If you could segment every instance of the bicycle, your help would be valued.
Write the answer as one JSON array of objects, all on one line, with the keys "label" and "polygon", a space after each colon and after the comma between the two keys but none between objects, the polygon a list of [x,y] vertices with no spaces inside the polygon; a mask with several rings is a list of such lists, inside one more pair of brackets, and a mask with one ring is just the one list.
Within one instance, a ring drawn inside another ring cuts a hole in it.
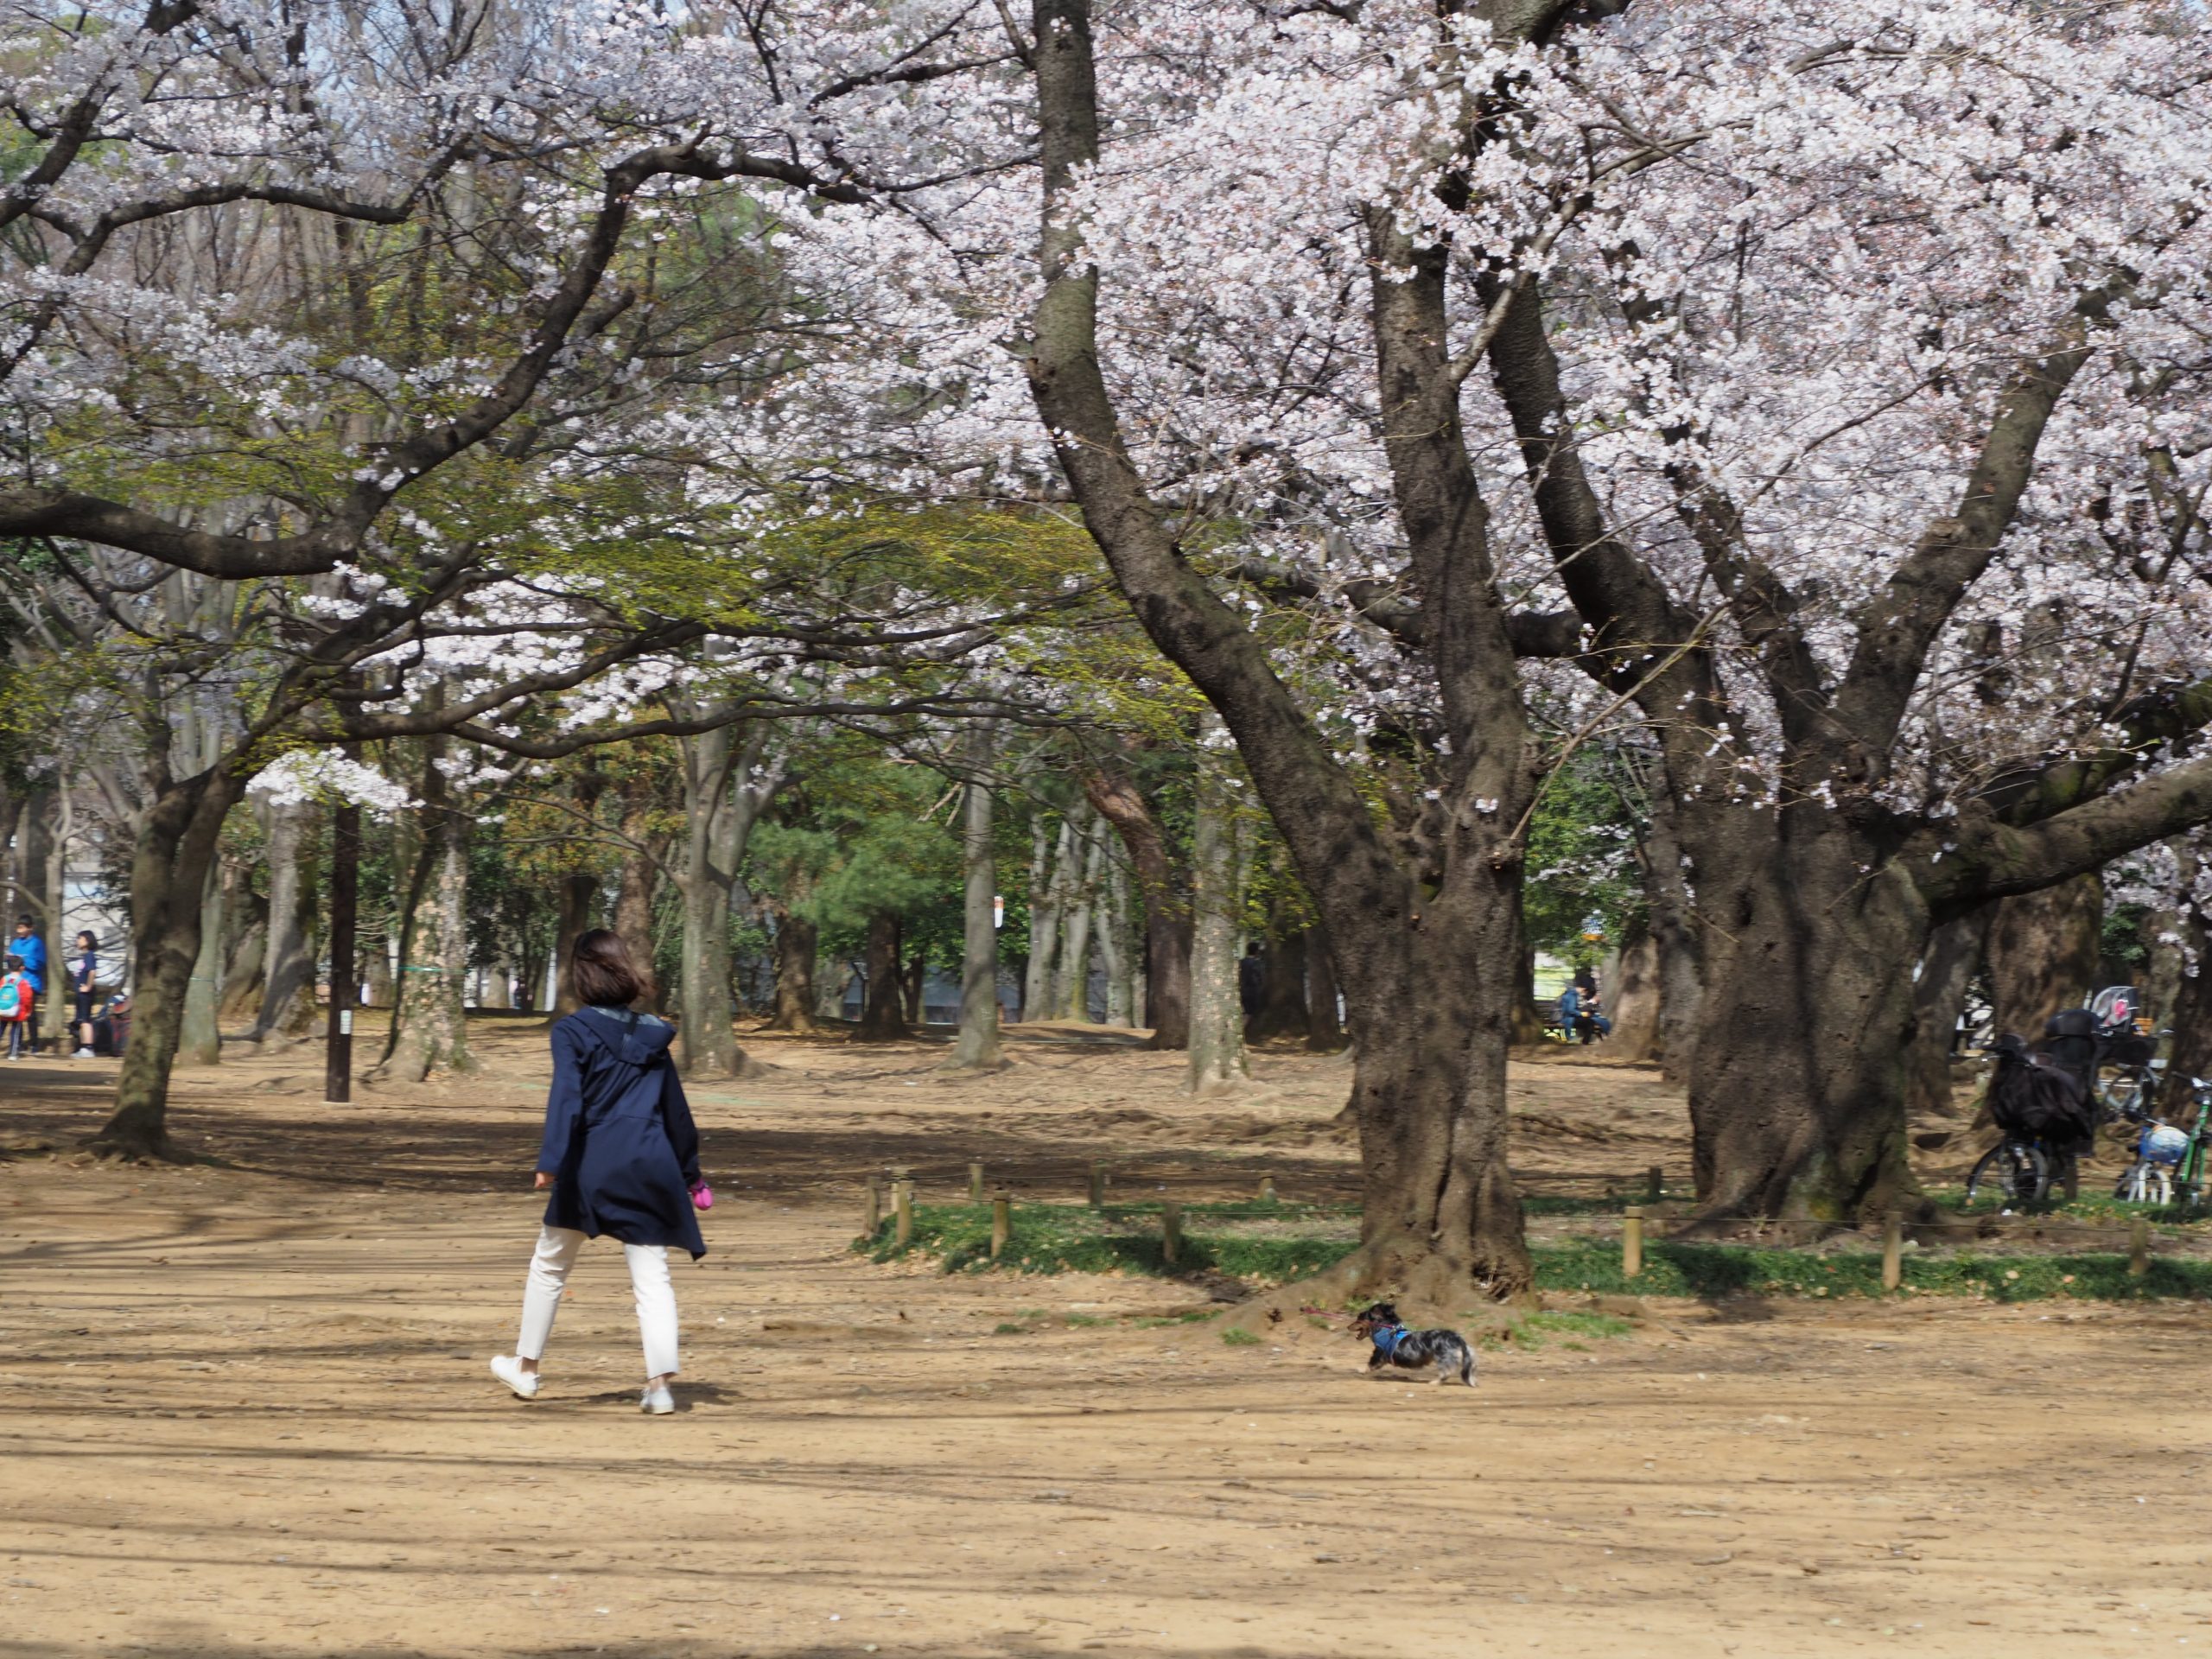
[{"label": "bicycle", "polygon": [[2169,1028],[2153,1032],[2124,1028],[2101,1033],[2093,1086],[2095,1096],[2108,1119],[2132,1119],[2146,1110],[2158,1096],[2166,1062],[2155,1055],[2158,1045],[2175,1033]]},{"label": "bicycle", "polygon": [[2190,1081],[2192,1102],[2196,1109],[2195,1124],[2186,1131],[2157,1118],[2143,1103],[2124,1114],[2127,1121],[2143,1125],[2137,1140],[2134,1160],[2119,1177],[2113,1195],[2121,1201],[2197,1205],[2205,1202],[2207,1157],[2212,1154],[2212,1081],[2192,1077]]},{"label": "bicycle", "polygon": [[1979,1160],[1967,1178],[1964,1198],[1969,1206],[1986,1188],[1996,1191],[2009,1206],[2026,1208],[2046,1201],[2055,1183],[2069,1201],[2078,1191],[2078,1148],[2050,1142],[2041,1137],[2031,1139],[2008,1137]]},{"label": "bicycle", "polygon": [[[2004,1138],[1975,1162],[1967,1181],[1965,1198],[1969,1205],[1986,1191],[1997,1191],[2010,1207],[2029,1207],[2044,1203],[2056,1185],[2069,1202],[2077,1195],[2080,1154],[2092,1147],[2100,1116],[2097,1100],[2082,1071],[2062,1058],[2029,1052],[2018,1034],[2001,1033],[1991,1046],[1996,1060],[1986,1095]],[[2088,1041],[2086,1034],[2060,1033],[2064,1040]]]}]

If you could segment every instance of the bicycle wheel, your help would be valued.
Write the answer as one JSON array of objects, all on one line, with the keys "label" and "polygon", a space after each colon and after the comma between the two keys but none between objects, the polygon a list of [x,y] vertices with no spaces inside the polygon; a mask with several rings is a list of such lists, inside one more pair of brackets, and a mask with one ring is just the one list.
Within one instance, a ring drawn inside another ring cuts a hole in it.
[{"label": "bicycle wheel", "polygon": [[2040,1203],[2049,1192],[2050,1171],[2043,1153],[2037,1147],[2009,1140],[1991,1149],[1974,1167],[1966,1184],[1966,1200],[1970,1204],[1985,1192],[2017,1206]]}]

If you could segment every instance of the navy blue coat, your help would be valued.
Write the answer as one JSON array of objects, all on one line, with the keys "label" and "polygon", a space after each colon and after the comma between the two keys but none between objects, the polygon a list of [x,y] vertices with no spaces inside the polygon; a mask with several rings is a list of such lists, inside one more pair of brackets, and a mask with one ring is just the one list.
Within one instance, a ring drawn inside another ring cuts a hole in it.
[{"label": "navy blue coat", "polygon": [[537,1170],[557,1177],[543,1219],[549,1224],[642,1245],[681,1246],[696,1259],[706,1253],[689,1188],[699,1177],[698,1136],[668,1049],[676,1030],[664,1021],[614,1008],[589,1007],[559,1020],[551,1030],[554,1071]]}]

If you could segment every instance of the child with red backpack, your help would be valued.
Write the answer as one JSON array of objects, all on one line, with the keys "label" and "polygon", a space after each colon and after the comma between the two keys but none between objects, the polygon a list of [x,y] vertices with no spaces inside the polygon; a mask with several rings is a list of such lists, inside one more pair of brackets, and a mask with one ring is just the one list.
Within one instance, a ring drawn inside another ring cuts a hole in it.
[{"label": "child with red backpack", "polygon": [[30,1020],[34,1004],[34,988],[20,957],[11,953],[5,957],[6,974],[0,977],[0,1022],[6,1025],[7,1058],[11,1060],[22,1058],[28,1052]]}]

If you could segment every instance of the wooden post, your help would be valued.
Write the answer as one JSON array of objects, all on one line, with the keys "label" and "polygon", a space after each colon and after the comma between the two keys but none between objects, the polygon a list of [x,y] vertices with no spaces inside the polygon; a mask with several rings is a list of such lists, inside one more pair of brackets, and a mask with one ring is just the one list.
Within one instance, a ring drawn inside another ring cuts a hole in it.
[{"label": "wooden post", "polygon": [[2139,1215],[2132,1221],[2131,1232],[2129,1272],[2131,1276],[2141,1277],[2148,1274],[2150,1236],[2147,1219]]},{"label": "wooden post", "polygon": [[1103,1209],[1108,1181],[1108,1175],[1105,1165],[1102,1162],[1094,1161],[1090,1165],[1088,1185],[1088,1205],[1094,1210]]},{"label": "wooden post", "polygon": [[1885,1212],[1883,1236],[1882,1271],[1882,1287],[1886,1292],[1895,1292],[1901,1287],[1902,1269],[1902,1213],[1895,1209]]},{"label": "wooden post", "polygon": [[903,1177],[894,1181],[893,1191],[895,1219],[894,1241],[897,1246],[903,1249],[911,1243],[913,1220],[913,1181]]},{"label": "wooden post", "polygon": [[1171,1199],[1165,1202],[1162,1208],[1163,1243],[1163,1261],[1169,1265],[1177,1265],[1181,1252],[1182,1235],[1182,1213],[1179,1203]]},{"label": "wooden post", "polygon": [[332,854],[330,890],[330,979],[326,1044],[326,1104],[350,1103],[350,1070],[359,980],[355,964],[359,867],[360,861],[360,808],[347,801],[334,807],[332,817]]},{"label": "wooden post", "polygon": [[985,1196],[984,1166],[981,1161],[971,1161],[969,1166],[969,1185],[970,1202],[979,1204],[984,1201]]},{"label": "wooden post", "polygon": [[882,1217],[881,1190],[877,1178],[871,1174],[865,1181],[864,1236],[872,1242],[880,1230]]},{"label": "wooden post", "polygon": [[992,1224],[990,1245],[990,1255],[993,1260],[998,1259],[1010,1240],[1011,1228],[1010,1192],[1002,1187],[995,1192],[992,1198]]},{"label": "wooden post", "polygon": [[1663,1192],[1663,1172],[1662,1166],[1655,1166],[1649,1167],[1647,1173],[1647,1205],[1657,1205],[1662,1201]]},{"label": "wooden post", "polygon": [[1259,1203],[1276,1203],[1276,1194],[1274,1179],[1272,1175],[1264,1175],[1259,1181],[1256,1196]]},{"label": "wooden post", "polygon": [[1623,1276],[1632,1279],[1640,1275],[1643,1262],[1644,1211],[1641,1205],[1628,1205],[1624,1210],[1623,1255]]}]

